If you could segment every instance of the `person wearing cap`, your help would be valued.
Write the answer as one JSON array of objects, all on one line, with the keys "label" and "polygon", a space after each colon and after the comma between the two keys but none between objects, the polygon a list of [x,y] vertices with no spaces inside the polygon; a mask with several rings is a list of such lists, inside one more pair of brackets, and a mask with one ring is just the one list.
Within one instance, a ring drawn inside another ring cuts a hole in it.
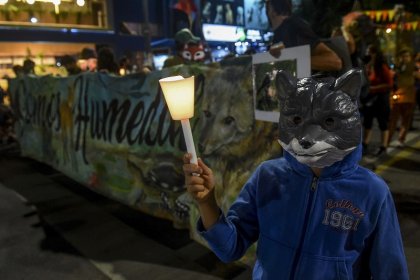
[{"label": "person wearing cap", "polygon": [[82,71],[95,72],[97,68],[97,58],[96,51],[90,48],[86,48],[88,47],[82,49],[80,58],[78,62],[79,66],[80,67]]},{"label": "person wearing cap", "polygon": [[66,55],[62,57],[61,62],[62,66],[66,69],[68,75],[76,75],[82,72],[81,71],[81,70],[77,63],[76,59],[72,56],[70,55]]},{"label": "person wearing cap", "polygon": [[34,61],[28,58],[29,59],[25,59],[23,63],[23,71],[25,75],[35,75],[35,66],[36,66]]},{"label": "person wearing cap", "polygon": [[205,58],[205,53],[203,45],[200,37],[194,36],[188,28],[184,28],[177,32],[174,37],[175,41],[176,55],[169,58],[165,60],[163,67],[164,68],[182,64],[188,64],[200,62],[203,62]]}]

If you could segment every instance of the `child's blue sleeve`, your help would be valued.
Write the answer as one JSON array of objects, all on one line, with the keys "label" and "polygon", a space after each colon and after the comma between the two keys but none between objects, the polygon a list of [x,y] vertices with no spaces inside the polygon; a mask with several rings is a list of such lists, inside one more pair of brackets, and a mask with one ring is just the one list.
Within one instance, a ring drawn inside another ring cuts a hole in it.
[{"label": "child's blue sleeve", "polygon": [[393,199],[389,191],[382,205],[374,232],[372,236],[372,248],[370,254],[370,269],[374,280],[375,279],[381,279],[388,280],[397,279],[402,280],[409,279],[407,265],[397,216]]},{"label": "child's blue sleeve", "polygon": [[241,191],[239,195],[229,210],[226,216],[226,218],[222,212],[217,223],[206,231],[201,222],[201,218],[198,222],[197,227],[198,232],[204,237],[215,254],[224,262],[230,262],[238,259],[242,257],[250,245],[257,240],[259,232],[256,206],[255,199],[255,185],[253,184],[254,178],[251,178]]}]

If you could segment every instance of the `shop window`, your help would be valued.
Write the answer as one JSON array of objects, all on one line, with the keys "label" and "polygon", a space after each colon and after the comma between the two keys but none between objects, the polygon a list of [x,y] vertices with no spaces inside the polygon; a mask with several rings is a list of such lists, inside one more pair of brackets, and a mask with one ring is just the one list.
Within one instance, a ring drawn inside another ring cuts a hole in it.
[{"label": "shop window", "polygon": [[106,0],[0,0],[0,25],[7,26],[31,26],[54,27],[63,28],[61,27],[99,29],[109,29],[108,16],[108,8]]}]

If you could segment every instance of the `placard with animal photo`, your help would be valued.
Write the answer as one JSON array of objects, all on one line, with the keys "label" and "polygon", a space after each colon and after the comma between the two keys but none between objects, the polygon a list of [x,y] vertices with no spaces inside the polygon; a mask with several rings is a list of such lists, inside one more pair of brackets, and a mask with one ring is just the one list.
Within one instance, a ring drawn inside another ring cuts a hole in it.
[{"label": "placard with animal photo", "polygon": [[256,120],[259,120],[278,123],[279,119],[279,101],[277,97],[276,88],[274,84],[274,79],[278,70],[285,70],[291,73],[298,78],[308,77],[311,75],[310,66],[310,49],[308,45],[283,49],[279,58],[276,58],[267,52],[254,54],[252,59],[253,67],[252,73],[253,79],[254,108]]}]

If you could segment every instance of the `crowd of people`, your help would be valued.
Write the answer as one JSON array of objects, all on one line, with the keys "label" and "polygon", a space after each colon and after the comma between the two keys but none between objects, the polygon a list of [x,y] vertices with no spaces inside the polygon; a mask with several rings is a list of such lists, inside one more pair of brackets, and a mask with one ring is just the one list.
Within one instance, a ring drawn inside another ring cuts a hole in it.
[{"label": "crowd of people", "polygon": [[71,75],[78,74],[82,72],[99,72],[117,76],[123,76],[131,73],[144,72],[150,72],[150,65],[140,65],[144,68],[140,69],[136,63],[131,61],[127,56],[122,56],[118,61],[113,49],[108,46],[102,46],[96,50],[89,48],[85,48],[82,50],[78,60],[73,56],[67,55],[61,58],[61,65],[66,69],[68,74]]},{"label": "crowd of people", "polygon": [[[126,56],[122,56],[118,61],[112,47],[108,46],[102,46],[97,48],[97,50],[90,48],[83,48],[79,54],[75,55],[65,55],[56,58],[57,62],[57,66],[65,69],[65,72],[60,72],[56,75],[62,76],[75,75],[85,72],[97,72],[106,73],[117,76],[123,76],[131,73],[148,72],[154,69],[151,65],[146,65],[142,62],[142,69],[137,65],[137,61],[134,62]],[[23,65],[14,65],[13,70],[16,78],[23,75],[36,74],[36,64],[32,59],[28,58],[24,60]]]},{"label": "crowd of people", "polygon": [[[104,46],[96,50],[91,48],[83,48],[79,55],[65,55],[57,59],[57,66],[64,68],[66,70],[58,75],[66,76],[75,75],[85,72],[99,72],[117,76],[123,76],[132,73],[137,73],[139,68],[136,64],[131,62],[126,56],[121,57],[118,63],[112,47]],[[17,139],[13,129],[15,120],[13,112],[9,104],[8,92],[0,87],[0,144],[7,144],[16,143]],[[33,59],[28,58],[24,60],[22,65],[15,64],[12,68],[15,77],[19,78],[30,75],[36,75],[36,64]],[[148,73],[154,69],[149,65],[143,65],[143,69],[139,69],[142,73]]]},{"label": "crowd of people", "polygon": [[404,47],[397,51],[397,55],[393,69],[388,64],[380,48],[374,45],[370,45],[367,49],[366,58],[366,72],[369,82],[369,88],[368,93],[361,99],[361,111],[364,117],[363,124],[364,129],[363,140],[363,147],[365,156],[370,153],[369,144],[371,140],[373,120],[377,120],[381,133],[380,146],[377,150],[373,152],[373,156],[380,156],[386,153],[389,146],[394,143],[394,135],[399,122],[399,128],[398,137],[396,137],[395,146],[401,148],[405,146],[405,142],[408,131],[412,128],[413,119],[416,103],[419,107],[420,93],[419,87],[420,81],[420,53],[414,55],[410,48]]}]

